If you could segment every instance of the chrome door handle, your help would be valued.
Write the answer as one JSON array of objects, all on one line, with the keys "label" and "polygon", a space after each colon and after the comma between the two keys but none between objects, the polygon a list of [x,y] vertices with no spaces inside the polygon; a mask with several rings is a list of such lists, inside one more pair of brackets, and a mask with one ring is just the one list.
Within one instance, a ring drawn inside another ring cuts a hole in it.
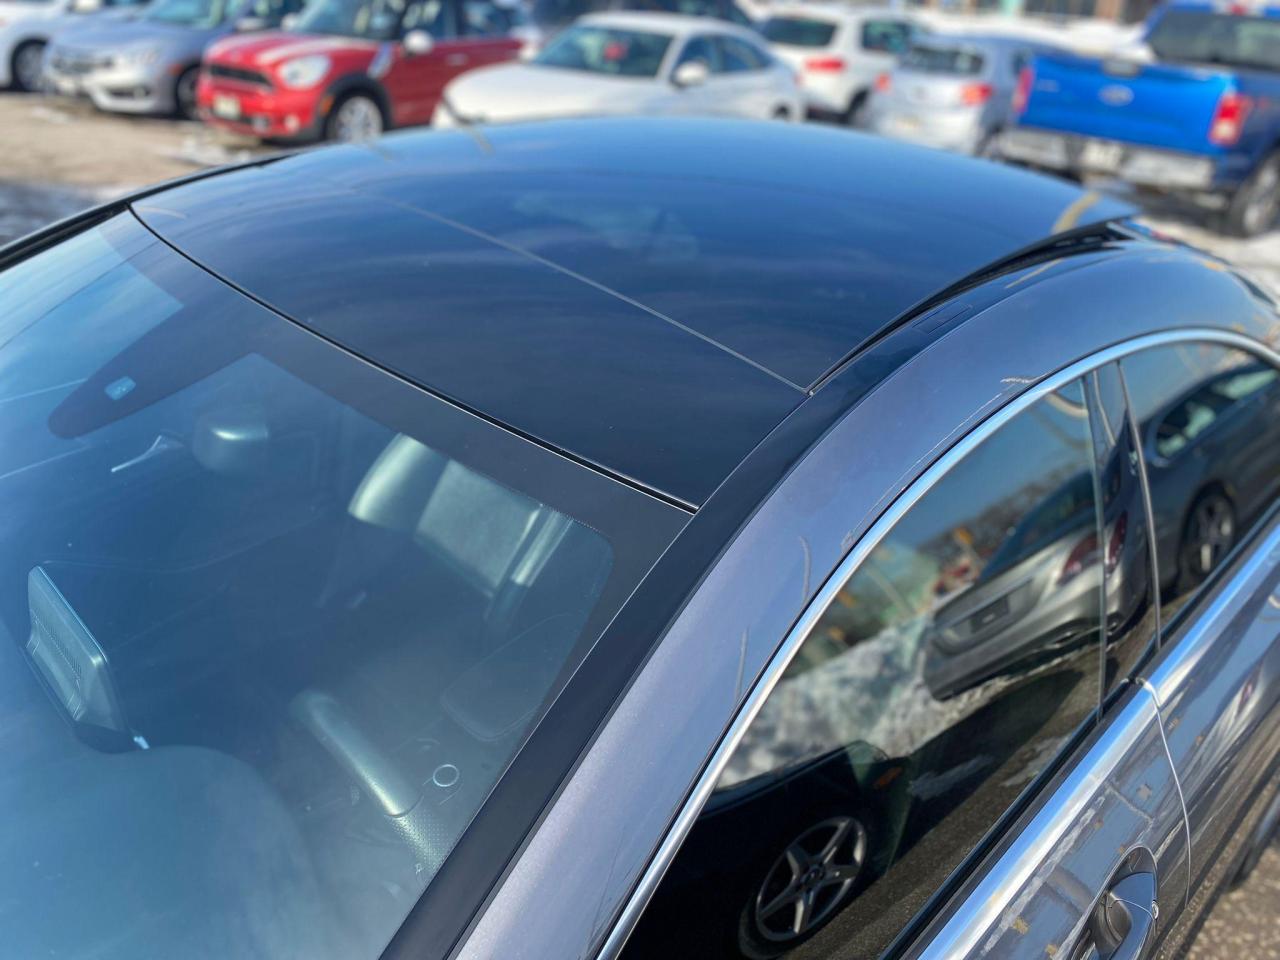
[{"label": "chrome door handle", "polygon": [[1156,903],[1156,878],[1154,873],[1137,871],[1113,882],[1094,908],[1088,920],[1086,938],[1072,957],[1095,956],[1103,960],[1141,960],[1158,917],[1158,907]]}]

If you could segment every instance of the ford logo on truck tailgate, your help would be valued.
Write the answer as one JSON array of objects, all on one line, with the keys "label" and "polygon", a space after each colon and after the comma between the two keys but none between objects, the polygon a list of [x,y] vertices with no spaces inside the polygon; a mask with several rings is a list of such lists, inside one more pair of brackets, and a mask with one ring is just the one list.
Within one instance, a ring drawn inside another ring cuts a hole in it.
[{"label": "ford logo on truck tailgate", "polygon": [[1134,94],[1131,88],[1117,84],[1111,84],[1100,89],[1099,98],[1105,103],[1112,106],[1125,106],[1132,102]]}]

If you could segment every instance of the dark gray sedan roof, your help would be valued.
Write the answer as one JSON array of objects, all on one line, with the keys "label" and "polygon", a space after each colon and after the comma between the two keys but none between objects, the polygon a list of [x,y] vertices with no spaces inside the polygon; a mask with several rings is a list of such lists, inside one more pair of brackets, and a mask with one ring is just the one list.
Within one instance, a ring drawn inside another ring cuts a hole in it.
[{"label": "dark gray sedan roof", "polygon": [[428,133],[388,138],[372,146],[319,151],[188,183],[139,201],[134,209],[154,231],[215,273],[334,342],[512,429],[686,504],[697,506],[824,375],[915,303],[1064,227],[1122,215],[1128,209],[1042,177],[830,129],[775,124],[648,119],[567,121],[486,129],[482,135]]}]

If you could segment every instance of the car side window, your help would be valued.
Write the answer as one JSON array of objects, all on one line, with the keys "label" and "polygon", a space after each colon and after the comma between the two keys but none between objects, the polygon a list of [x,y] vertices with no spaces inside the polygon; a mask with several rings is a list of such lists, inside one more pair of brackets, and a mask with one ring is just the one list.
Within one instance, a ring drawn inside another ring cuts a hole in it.
[{"label": "car side window", "polygon": [[800,647],[742,739],[636,930],[626,953],[629,960],[718,956],[872,958],[882,952],[1099,706],[1101,656],[1098,509],[1088,408],[1079,380],[1027,408],[998,428],[919,498],[860,564]]},{"label": "car side window", "polygon": [[1147,653],[1154,649],[1157,629],[1150,529],[1143,488],[1141,458],[1118,364],[1110,363],[1091,372],[1084,378],[1097,463],[1098,496],[1102,515],[1101,537],[1097,546],[1097,560],[1101,565],[1106,615],[1106,694],[1114,692],[1133,674]]},{"label": "car side window", "polygon": [[718,41],[724,73],[746,72],[764,69],[768,64],[765,55],[751,44],[734,37],[720,37]]},{"label": "car side window", "polygon": [[462,0],[461,4],[463,33],[469,36],[497,37],[507,35],[516,24],[512,10],[501,8],[490,0]]},{"label": "car side window", "polygon": [[1183,343],[1150,349],[1126,358],[1120,362],[1142,438],[1155,524],[1161,612],[1164,624],[1193,599],[1204,582],[1275,500],[1280,488],[1280,373],[1267,362],[1245,352],[1210,343]]},{"label": "car side window", "polygon": [[408,6],[401,21],[401,36],[415,30],[423,30],[439,40],[458,35],[452,5],[444,0],[421,0]]},{"label": "car side window", "polygon": [[906,22],[894,20],[868,20],[863,23],[861,33],[861,42],[864,50],[896,54],[900,54],[907,49],[911,35],[911,26]]},{"label": "car side window", "polygon": [[723,68],[720,57],[719,47],[711,38],[703,36],[695,36],[688,40],[680,56],[677,66],[689,62],[701,61],[705,63],[710,73],[715,74],[723,72]]}]

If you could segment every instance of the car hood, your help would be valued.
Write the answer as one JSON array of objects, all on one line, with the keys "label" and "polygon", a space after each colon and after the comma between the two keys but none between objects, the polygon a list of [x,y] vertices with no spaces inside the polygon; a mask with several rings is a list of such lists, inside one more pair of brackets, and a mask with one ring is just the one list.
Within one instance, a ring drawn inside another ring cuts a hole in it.
[{"label": "car hood", "polygon": [[59,45],[72,47],[78,50],[113,50],[147,44],[173,50],[200,52],[209,40],[227,31],[228,27],[200,28],[155,22],[144,19],[104,19],[80,29],[63,30],[59,35]]},{"label": "car hood", "polygon": [[378,41],[277,30],[243,35],[234,35],[220,40],[209,48],[206,54],[206,60],[227,64],[268,68],[285,60],[307,55],[340,52],[350,55],[364,52],[371,59],[376,53],[380,45]]},{"label": "car hood", "polygon": [[527,64],[505,64],[469,72],[450,84],[446,92],[450,104],[467,118],[488,121],[540,118],[558,116],[615,114],[634,110],[639,103],[661,93],[661,84],[654,79],[604,76],[581,71]]}]

